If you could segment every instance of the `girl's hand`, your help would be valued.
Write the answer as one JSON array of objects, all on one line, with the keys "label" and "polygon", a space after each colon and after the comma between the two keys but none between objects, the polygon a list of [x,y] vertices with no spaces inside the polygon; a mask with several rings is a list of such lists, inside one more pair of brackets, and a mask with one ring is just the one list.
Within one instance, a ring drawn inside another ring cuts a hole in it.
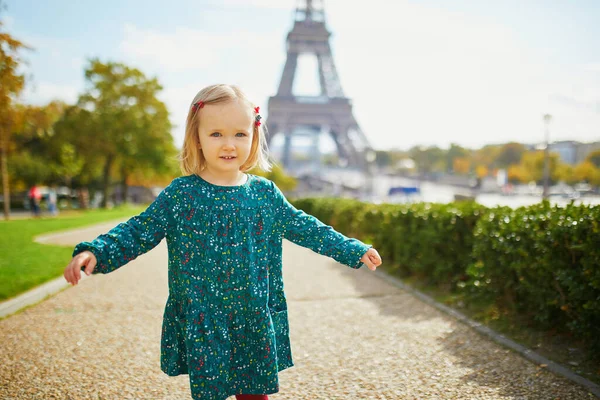
[{"label": "girl's hand", "polygon": [[93,253],[89,251],[83,251],[75,256],[68,265],[65,269],[64,276],[67,281],[73,285],[76,285],[81,278],[81,267],[85,266],[85,273],[89,276],[93,271],[97,263],[97,259]]},{"label": "girl's hand", "polygon": [[361,260],[368,268],[374,271],[376,270],[376,268],[382,264],[382,260],[379,254],[374,248],[370,248],[362,257]]}]

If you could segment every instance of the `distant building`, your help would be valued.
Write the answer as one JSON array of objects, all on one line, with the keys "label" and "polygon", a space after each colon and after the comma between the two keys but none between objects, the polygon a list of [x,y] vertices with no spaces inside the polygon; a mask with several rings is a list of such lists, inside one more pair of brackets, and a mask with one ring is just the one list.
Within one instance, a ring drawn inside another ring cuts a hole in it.
[{"label": "distant building", "polygon": [[549,148],[551,152],[558,153],[561,161],[565,163],[573,165],[577,164],[577,152],[578,148],[581,143],[574,141],[559,141],[550,144]]},{"label": "distant building", "polygon": [[[549,147],[551,152],[559,154],[560,160],[565,163],[572,165],[578,164],[584,161],[591,152],[600,149],[600,142],[583,143],[576,141],[556,141],[558,142],[551,143]],[[538,149],[542,149],[544,148],[543,144],[535,147]]]},{"label": "distant building", "polygon": [[577,150],[577,156],[576,154],[577,163],[579,163],[583,161],[587,158],[589,154],[597,150],[600,150],[600,142],[593,142],[589,143],[580,143],[580,144]]}]

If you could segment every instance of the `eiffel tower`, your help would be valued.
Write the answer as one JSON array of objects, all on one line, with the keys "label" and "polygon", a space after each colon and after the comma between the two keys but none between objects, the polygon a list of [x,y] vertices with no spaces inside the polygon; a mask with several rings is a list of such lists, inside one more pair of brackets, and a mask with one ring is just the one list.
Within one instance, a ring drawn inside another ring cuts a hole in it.
[{"label": "eiffel tower", "polygon": [[[322,0],[300,0],[300,6],[296,7],[294,27],[287,35],[287,58],[276,95],[269,98],[268,107],[268,124],[270,133],[267,138],[269,146],[274,136],[282,133],[285,137],[282,160],[284,168],[291,169],[291,158],[292,136],[300,129],[312,131],[315,138],[323,131],[328,132],[336,145],[341,166],[354,168],[365,171],[373,160],[373,150],[353,115],[351,100],[344,95],[334,63],[329,42],[330,33],[326,27]],[[313,54],[317,57],[320,88],[320,96],[295,96],[292,91],[297,68],[298,55],[306,53]]]}]

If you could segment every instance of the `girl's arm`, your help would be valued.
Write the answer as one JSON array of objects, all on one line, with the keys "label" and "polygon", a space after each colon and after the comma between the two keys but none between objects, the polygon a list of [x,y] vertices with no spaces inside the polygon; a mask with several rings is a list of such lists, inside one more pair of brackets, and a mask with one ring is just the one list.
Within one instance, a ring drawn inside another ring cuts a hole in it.
[{"label": "girl's arm", "polygon": [[285,197],[278,187],[272,182],[275,198],[276,213],[281,219],[285,238],[299,245],[310,249],[317,253],[330,257],[341,263],[353,268],[360,268],[363,264],[361,258],[373,246],[367,245],[356,239],[347,237],[336,231],[330,226],[326,225],[313,216],[295,208]]},{"label": "girl's arm", "polygon": [[173,220],[172,196],[175,191],[173,182],[168,187],[164,189],[147,209],[140,214],[131,218],[124,223],[119,224],[107,233],[99,236],[91,242],[80,242],[73,251],[73,257],[86,250],[93,253],[98,261],[92,273],[109,273],[155,247],[165,236]]}]

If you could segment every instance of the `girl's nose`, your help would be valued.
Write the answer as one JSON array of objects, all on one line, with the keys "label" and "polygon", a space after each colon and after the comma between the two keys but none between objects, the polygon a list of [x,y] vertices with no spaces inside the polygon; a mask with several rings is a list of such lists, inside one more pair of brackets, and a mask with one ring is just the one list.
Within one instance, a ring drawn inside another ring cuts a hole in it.
[{"label": "girl's nose", "polygon": [[235,147],[233,139],[228,139],[230,138],[226,139],[224,144],[223,145],[224,148],[230,149],[234,149]]},{"label": "girl's nose", "polygon": [[228,142],[223,145],[224,150],[225,149],[233,149],[236,147],[231,143]]}]

